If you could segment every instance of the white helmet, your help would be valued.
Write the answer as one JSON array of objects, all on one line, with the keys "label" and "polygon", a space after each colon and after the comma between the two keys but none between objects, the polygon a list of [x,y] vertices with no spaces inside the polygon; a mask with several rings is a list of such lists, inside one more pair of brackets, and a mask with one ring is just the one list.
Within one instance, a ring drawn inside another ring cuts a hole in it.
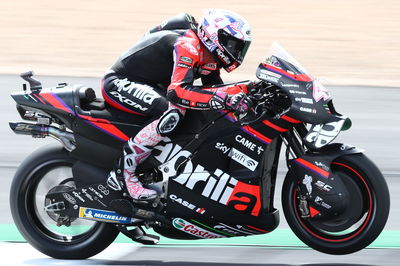
[{"label": "white helmet", "polygon": [[231,11],[219,9],[212,9],[208,10],[205,10],[201,23],[199,25],[198,34],[199,38],[206,47],[223,68],[228,72],[232,71],[241,64],[245,56],[251,42],[251,31],[249,23],[241,16]]}]

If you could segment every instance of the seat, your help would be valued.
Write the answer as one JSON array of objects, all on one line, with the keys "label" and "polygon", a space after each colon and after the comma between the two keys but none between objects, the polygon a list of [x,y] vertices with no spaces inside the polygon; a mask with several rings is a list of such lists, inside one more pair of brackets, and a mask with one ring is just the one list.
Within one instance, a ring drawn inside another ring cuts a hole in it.
[{"label": "seat", "polygon": [[91,110],[98,110],[100,111],[105,109],[106,105],[104,99],[100,98],[97,98],[96,95],[95,91],[91,88],[87,87],[83,87],[79,88],[78,92],[80,103],[82,110],[90,111]]}]

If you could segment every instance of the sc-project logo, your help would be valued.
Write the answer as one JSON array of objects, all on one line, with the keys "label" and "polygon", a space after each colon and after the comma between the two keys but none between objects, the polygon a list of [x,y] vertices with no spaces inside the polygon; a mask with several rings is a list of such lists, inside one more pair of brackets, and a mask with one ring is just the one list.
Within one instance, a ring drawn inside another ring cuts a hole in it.
[{"label": "sc-project logo", "polygon": [[175,228],[179,230],[197,237],[207,239],[221,238],[226,236],[217,234],[199,227],[186,221],[186,220],[179,218],[175,218],[172,223]]},{"label": "sc-project logo", "polygon": [[89,208],[84,207],[80,207],[79,212],[79,217],[82,218],[93,220],[103,221],[107,222],[120,223],[128,224],[131,223],[132,218],[127,217],[119,215],[118,213],[112,211],[108,211]]}]

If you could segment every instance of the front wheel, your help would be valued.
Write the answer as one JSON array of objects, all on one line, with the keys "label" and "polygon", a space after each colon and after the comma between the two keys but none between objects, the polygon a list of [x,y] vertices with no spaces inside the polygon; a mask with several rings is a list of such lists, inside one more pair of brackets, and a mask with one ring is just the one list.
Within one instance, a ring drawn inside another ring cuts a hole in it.
[{"label": "front wheel", "polygon": [[346,227],[342,229],[344,221],[338,221],[333,218],[322,222],[311,218],[302,218],[299,208],[300,193],[298,187],[298,179],[290,176],[286,176],[283,186],[282,193],[282,201],[285,217],[290,227],[300,240],[312,248],[325,253],[332,254],[349,254],[360,250],[366,247],[376,239],[384,228],[388,217],[390,205],[389,191],[385,180],[382,174],[375,164],[362,154],[350,154],[338,158],[331,164],[331,169],[333,173],[343,179],[347,186],[353,186],[351,189],[361,195],[362,202],[355,206],[359,206],[359,210],[353,210],[357,215],[358,219],[349,224],[347,220]]},{"label": "front wheel", "polygon": [[63,259],[82,259],[90,257],[100,252],[110,245],[115,239],[119,232],[114,225],[109,224],[78,219],[73,220],[69,226],[57,226],[55,218],[44,210],[46,204],[45,199],[46,194],[52,189],[71,189],[75,188],[75,184],[72,173],[72,166],[75,162],[63,148],[57,145],[51,145],[40,149],[29,156],[18,168],[11,186],[10,197],[10,203],[13,218],[18,229],[27,241],[34,247],[43,253],[54,258]]}]

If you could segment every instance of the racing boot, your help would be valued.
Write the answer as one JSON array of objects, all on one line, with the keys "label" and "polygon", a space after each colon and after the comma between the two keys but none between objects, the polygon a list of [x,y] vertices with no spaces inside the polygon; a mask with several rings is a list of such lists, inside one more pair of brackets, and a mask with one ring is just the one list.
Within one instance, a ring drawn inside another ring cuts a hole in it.
[{"label": "racing boot", "polygon": [[139,144],[134,143],[131,139],[124,145],[124,156],[123,161],[124,165],[124,169],[123,173],[125,184],[130,196],[135,200],[144,201],[152,200],[157,197],[157,193],[155,190],[144,188],[142,184],[138,179],[135,173],[137,165],[147,159],[151,152],[151,149]]}]

